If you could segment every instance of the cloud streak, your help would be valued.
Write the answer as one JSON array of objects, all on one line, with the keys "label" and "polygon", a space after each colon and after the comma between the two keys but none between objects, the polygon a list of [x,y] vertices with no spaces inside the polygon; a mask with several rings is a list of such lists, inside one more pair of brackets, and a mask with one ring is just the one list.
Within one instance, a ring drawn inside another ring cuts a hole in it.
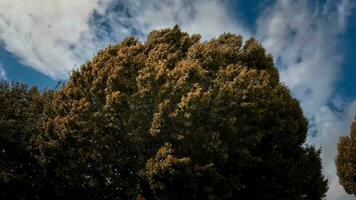
[{"label": "cloud streak", "polygon": [[182,29],[191,33],[201,33],[203,39],[208,39],[215,37],[224,32],[232,32],[241,34],[244,36],[250,35],[249,31],[242,25],[242,22],[237,19],[232,18],[228,8],[229,4],[225,1],[205,0],[187,1],[189,0],[175,0],[171,1],[167,0],[162,1],[160,0],[154,0],[152,1],[137,1],[140,3],[131,3],[134,1],[128,1],[128,5],[132,8],[134,16],[137,20],[137,28],[147,33],[149,31],[153,29],[165,27],[170,27],[176,24],[180,25]]},{"label": "cloud streak", "polygon": [[0,80],[4,80],[8,79],[6,78],[6,74],[4,68],[3,69],[3,65],[0,61]]}]

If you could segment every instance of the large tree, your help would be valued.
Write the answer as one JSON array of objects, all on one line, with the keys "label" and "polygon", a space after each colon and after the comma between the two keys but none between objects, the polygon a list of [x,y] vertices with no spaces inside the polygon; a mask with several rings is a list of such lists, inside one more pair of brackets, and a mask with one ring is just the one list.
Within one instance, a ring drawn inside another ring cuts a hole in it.
[{"label": "large tree", "polygon": [[339,142],[338,145],[338,153],[336,161],[337,173],[339,177],[339,181],[340,183],[344,188],[347,193],[356,195],[356,116],[355,119],[351,126],[350,131],[350,135],[345,136],[341,137]]},{"label": "large tree", "polygon": [[41,93],[35,88],[29,88],[23,84],[11,83],[11,84],[1,81],[0,84],[0,199],[37,199],[41,198],[46,199],[50,197],[54,199],[53,193],[50,189],[50,183],[46,180],[44,172],[45,172],[35,156],[38,155],[34,139],[42,132],[41,124],[46,118],[45,111],[48,106],[52,92],[49,91]]},{"label": "large tree", "polygon": [[291,97],[289,90],[279,81],[279,76],[271,56],[266,54],[264,49],[254,38],[243,42],[242,37],[231,34],[224,34],[213,40],[200,42],[200,35],[188,35],[177,27],[150,32],[144,44],[131,36],[118,44],[104,49],[78,70],[73,71],[69,80],[55,95],[52,103],[54,116],[47,120],[44,132],[38,140],[41,154],[41,163],[47,171],[47,175],[55,178],[58,184],[56,190],[67,199],[130,199],[140,196],[147,199],[302,199],[314,200],[321,199],[326,191],[326,181],[321,173],[320,152],[312,147],[304,146],[307,130],[307,122],[297,100]]}]

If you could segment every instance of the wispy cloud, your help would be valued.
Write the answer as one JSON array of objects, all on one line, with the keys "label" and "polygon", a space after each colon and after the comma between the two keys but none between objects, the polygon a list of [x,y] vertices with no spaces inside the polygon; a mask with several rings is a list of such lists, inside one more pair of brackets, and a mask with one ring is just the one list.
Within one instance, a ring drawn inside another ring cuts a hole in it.
[{"label": "wispy cloud", "polygon": [[201,33],[203,39],[208,39],[219,35],[224,32],[230,32],[239,33],[245,36],[250,35],[249,31],[242,25],[242,22],[237,19],[232,17],[229,9],[229,5],[228,1],[204,0],[197,0],[193,1],[185,0],[160,0],[144,1],[127,1],[126,5],[128,5],[136,19],[137,24],[136,25],[138,29],[147,32],[156,28],[168,27],[173,25],[178,24],[182,27],[182,29],[191,33]]},{"label": "wispy cloud", "polygon": [[[345,194],[337,179],[334,159],[336,155],[336,145],[340,136],[347,133],[348,125],[352,118],[350,111],[356,112],[356,104],[351,102],[344,102],[338,98],[335,89],[336,80],[338,79],[342,64],[342,53],[339,46],[339,40],[338,36],[344,31],[347,24],[347,18],[350,14],[352,7],[351,1],[345,0],[338,2],[331,1],[324,4],[318,4],[318,0],[313,3],[305,0],[297,1],[278,0],[272,7],[265,10],[258,20],[257,37],[261,40],[264,45],[273,55],[280,72],[282,81],[290,88],[292,92],[301,102],[302,107],[310,123],[310,136],[307,141],[322,148],[322,156],[325,174],[329,180],[330,188],[328,192],[328,199],[346,199],[352,197]],[[341,113],[332,108],[333,106],[346,111]]]},{"label": "wispy cloud", "polygon": [[3,65],[0,61],[0,80],[6,80],[6,75],[5,71],[3,67]]},{"label": "wispy cloud", "polygon": [[225,32],[229,32],[238,33],[246,37],[252,35],[249,31],[238,18],[231,17],[230,6],[230,1],[202,0],[152,0],[148,1],[142,0],[122,0],[120,1],[112,1],[106,5],[107,7],[106,11],[101,14],[96,14],[90,22],[94,35],[102,41],[111,42],[116,42],[124,37],[128,35],[134,35],[144,40],[147,33],[154,29],[172,27],[177,24],[184,30],[192,34],[197,33],[201,34],[203,40],[209,39],[217,36]]}]

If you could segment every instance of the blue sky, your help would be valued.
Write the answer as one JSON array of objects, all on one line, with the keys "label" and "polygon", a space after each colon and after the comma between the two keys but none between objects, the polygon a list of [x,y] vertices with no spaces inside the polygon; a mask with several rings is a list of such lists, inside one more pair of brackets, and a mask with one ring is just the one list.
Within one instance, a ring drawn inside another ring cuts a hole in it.
[{"label": "blue sky", "polygon": [[25,64],[22,64],[20,58],[19,58],[14,54],[8,51],[2,46],[0,48],[0,63],[2,63],[3,68],[5,72],[6,79],[9,81],[19,82],[23,82],[31,86],[36,86],[42,89],[49,88],[54,88],[58,82],[58,80],[56,80],[32,68],[32,67]]},{"label": "blue sky", "polygon": [[246,38],[255,36],[273,56],[281,77],[281,81],[289,87],[294,97],[298,98],[310,125],[307,143],[323,148],[322,158],[325,174],[329,180],[328,199],[353,199],[346,194],[338,183],[334,162],[338,138],[347,133],[352,119],[356,112],[356,52],[353,48],[356,44],[356,2],[352,0],[264,0],[257,1],[237,0],[225,0],[221,1],[211,0],[152,0],[148,1],[140,0],[60,0],[32,0],[31,3],[21,0],[1,0],[0,5],[0,77],[10,81],[24,82],[32,86],[37,86],[42,89],[55,87],[59,80],[65,81],[72,69],[78,67],[92,56],[100,49],[110,44],[116,43],[129,35],[134,35],[144,42],[147,33],[152,29],[170,27],[178,23],[184,31],[201,34],[204,41],[225,32],[240,34]]},{"label": "blue sky", "polygon": [[356,71],[356,52],[354,48],[356,44],[356,13],[354,12],[350,17],[349,19],[350,23],[345,32],[345,33],[340,36],[341,37],[342,37],[340,44],[340,48],[344,50],[343,51],[342,53],[344,58],[344,62],[342,67],[342,71],[340,77],[340,78],[337,83],[337,88],[339,91],[345,98],[354,99],[356,98],[356,77],[355,79]]}]

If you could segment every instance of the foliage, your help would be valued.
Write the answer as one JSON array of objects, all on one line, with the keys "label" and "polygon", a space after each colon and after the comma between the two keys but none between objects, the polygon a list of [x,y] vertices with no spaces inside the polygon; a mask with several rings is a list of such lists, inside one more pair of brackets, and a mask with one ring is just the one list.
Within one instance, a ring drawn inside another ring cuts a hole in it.
[{"label": "foliage", "polygon": [[356,116],[355,119],[351,126],[350,131],[350,135],[341,137],[339,142],[338,145],[338,153],[336,161],[337,173],[339,177],[340,184],[342,185],[347,193],[356,195],[356,155],[355,157],[356,149]]},{"label": "foliage", "polygon": [[33,199],[44,198],[50,193],[49,185],[43,173],[43,169],[37,161],[36,156],[37,150],[33,140],[35,136],[41,133],[41,123],[45,118],[44,111],[48,104],[52,92],[48,91],[42,94],[35,88],[28,89],[26,85],[22,84],[9,84],[2,81],[0,84],[0,169],[0,199]]},{"label": "foliage", "polygon": [[280,83],[278,73],[273,64],[273,60],[253,38],[243,43],[241,36],[226,33],[211,41],[200,42],[200,36],[183,33],[177,26],[172,29],[165,29],[151,32],[145,43],[141,43],[136,39],[131,37],[116,45],[108,47],[97,54],[94,59],[81,66],[80,70],[73,71],[67,84],[55,95],[52,103],[54,115],[47,120],[44,133],[39,141],[42,163],[48,174],[57,178],[59,183],[57,190],[68,198],[105,199],[132,199],[140,195],[147,199],[321,199],[326,191],[326,182],[321,173],[320,152],[311,147],[303,147],[307,131],[307,122],[300,108],[298,101],[292,98],[287,88]]},{"label": "foliage", "polygon": [[[23,86],[3,86],[0,92],[2,117],[0,123],[2,149],[7,148],[1,155],[1,183],[9,186],[8,182],[14,182],[16,187],[26,182],[28,189],[43,194],[51,194],[58,199],[211,199],[260,199],[317,200],[323,198],[327,188],[326,181],[321,173],[320,151],[304,144],[307,131],[307,122],[296,99],[292,98],[288,89],[281,83],[271,56],[266,54],[264,49],[254,38],[243,42],[242,37],[226,33],[211,41],[200,42],[200,36],[184,33],[177,26],[172,29],[165,29],[151,32],[144,44],[131,36],[118,44],[102,50],[91,60],[72,73],[67,83],[57,92],[40,93],[35,89],[28,90]],[[16,168],[27,165],[25,171]],[[47,199],[42,195],[35,195],[36,198]]]}]

